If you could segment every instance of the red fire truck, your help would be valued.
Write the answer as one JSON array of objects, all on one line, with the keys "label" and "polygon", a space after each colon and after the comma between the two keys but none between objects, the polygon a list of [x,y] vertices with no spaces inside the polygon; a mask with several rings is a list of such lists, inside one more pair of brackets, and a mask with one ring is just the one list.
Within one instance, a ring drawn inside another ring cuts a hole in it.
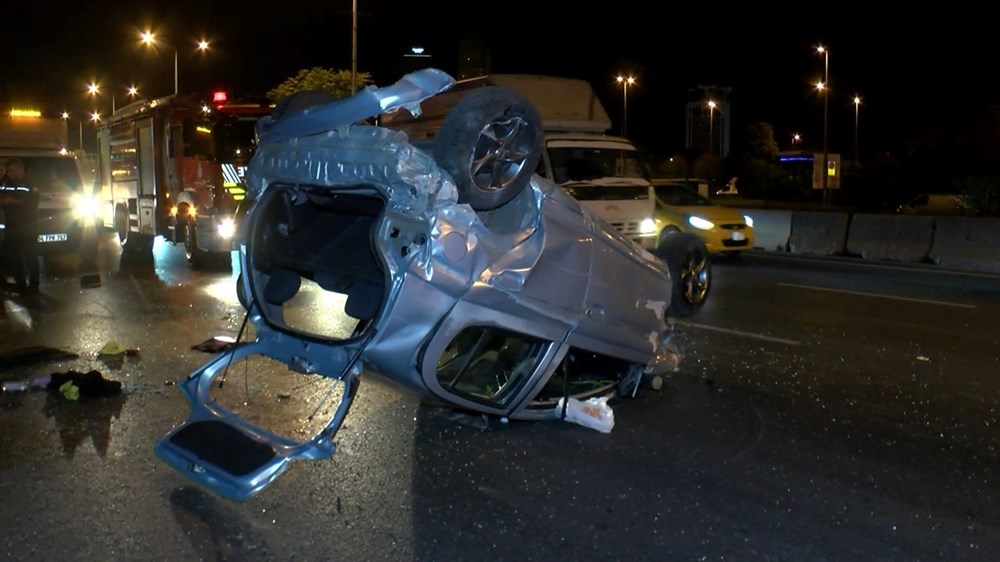
[{"label": "red fire truck", "polygon": [[236,207],[244,195],[243,174],[255,148],[254,128],[259,117],[270,113],[273,107],[264,100],[233,102],[217,91],[210,99],[192,95],[175,95],[153,100],[140,100],[117,110],[98,130],[99,152],[99,182],[101,186],[101,215],[104,225],[115,229],[124,254],[151,255],[155,237],[162,236],[170,243],[184,245],[188,261],[196,267],[230,251]]}]

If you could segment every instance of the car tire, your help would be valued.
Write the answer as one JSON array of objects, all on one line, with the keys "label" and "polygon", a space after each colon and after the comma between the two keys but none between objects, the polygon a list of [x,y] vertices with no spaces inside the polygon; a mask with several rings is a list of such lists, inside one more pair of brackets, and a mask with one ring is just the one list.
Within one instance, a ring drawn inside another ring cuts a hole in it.
[{"label": "car tire", "polygon": [[711,263],[709,253],[703,242],[696,235],[685,233],[677,233],[663,237],[655,254],[667,263],[672,283],[672,292],[667,314],[673,317],[688,317],[700,310],[706,301],[711,287]]},{"label": "car tire", "polygon": [[475,211],[486,211],[498,208],[512,199],[526,187],[536,170],[541,154],[543,131],[540,117],[535,107],[523,96],[505,88],[491,86],[479,89],[467,95],[453,107],[445,118],[435,141],[435,158],[438,164],[450,174],[456,183],[459,203],[468,203]]}]

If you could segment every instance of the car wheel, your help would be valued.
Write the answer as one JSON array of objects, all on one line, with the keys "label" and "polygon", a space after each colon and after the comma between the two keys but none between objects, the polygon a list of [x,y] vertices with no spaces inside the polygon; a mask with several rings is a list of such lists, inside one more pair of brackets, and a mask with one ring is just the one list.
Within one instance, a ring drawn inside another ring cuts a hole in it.
[{"label": "car wheel", "polygon": [[534,106],[524,97],[507,89],[495,86],[482,88],[466,96],[449,111],[435,141],[435,158],[439,166],[448,171],[456,183],[459,203],[468,203],[476,211],[495,209],[508,202],[527,186],[536,169],[541,155],[542,129],[540,116]]},{"label": "car wheel", "polygon": [[672,292],[667,314],[674,317],[688,317],[699,311],[706,301],[711,287],[711,263],[707,249],[702,241],[695,235],[682,233],[664,237],[655,254],[666,262],[672,279]]},{"label": "car wheel", "polygon": [[663,228],[660,233],[659,238],[659,245],[663,245],[667,237],[682,233],[682,232],[677,226],[670,225]]}]

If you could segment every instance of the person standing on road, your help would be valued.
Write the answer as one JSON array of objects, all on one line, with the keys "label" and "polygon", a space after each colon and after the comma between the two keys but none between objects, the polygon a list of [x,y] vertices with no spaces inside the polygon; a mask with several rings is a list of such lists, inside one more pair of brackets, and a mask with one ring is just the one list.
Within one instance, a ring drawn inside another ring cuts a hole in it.
[{"label": "person standing on road", "polygon": [[38,248],[38,229],[37,220],[39,199],[37,193],[27,182],[25,176],[25,165],[20,158],[11,158],[6,161],[6,171],[0,182],[0,201],[3,205],[6,223],[5,233],[2,252],[14,276],[16,289],[22,291],[38,292],[40,276]]}]

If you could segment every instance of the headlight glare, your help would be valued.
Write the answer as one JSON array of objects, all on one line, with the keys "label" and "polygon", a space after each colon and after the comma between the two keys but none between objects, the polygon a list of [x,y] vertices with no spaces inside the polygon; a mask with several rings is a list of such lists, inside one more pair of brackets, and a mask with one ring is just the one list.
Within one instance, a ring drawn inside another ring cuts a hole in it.
[{"label": "headlight glare", "polygon": [[99,202],[93,197],[78,194],[73,196],[73,210],[76,217],[82,219],[88,219],[97,215],[99,208]]},{"label": "headlight glare", "polygon": [[689,224],[696,228],[703,230],[708,230],[713,229],[715,225],[711,222],[707,220],[700,217],[695,216],[691,216],[688,220]]},{"label": "headlight glare", "polygon": [[217,234],[224,239],[231,239],[235,233],[235,221],[231,218],[224,218],[217,224]]}]

